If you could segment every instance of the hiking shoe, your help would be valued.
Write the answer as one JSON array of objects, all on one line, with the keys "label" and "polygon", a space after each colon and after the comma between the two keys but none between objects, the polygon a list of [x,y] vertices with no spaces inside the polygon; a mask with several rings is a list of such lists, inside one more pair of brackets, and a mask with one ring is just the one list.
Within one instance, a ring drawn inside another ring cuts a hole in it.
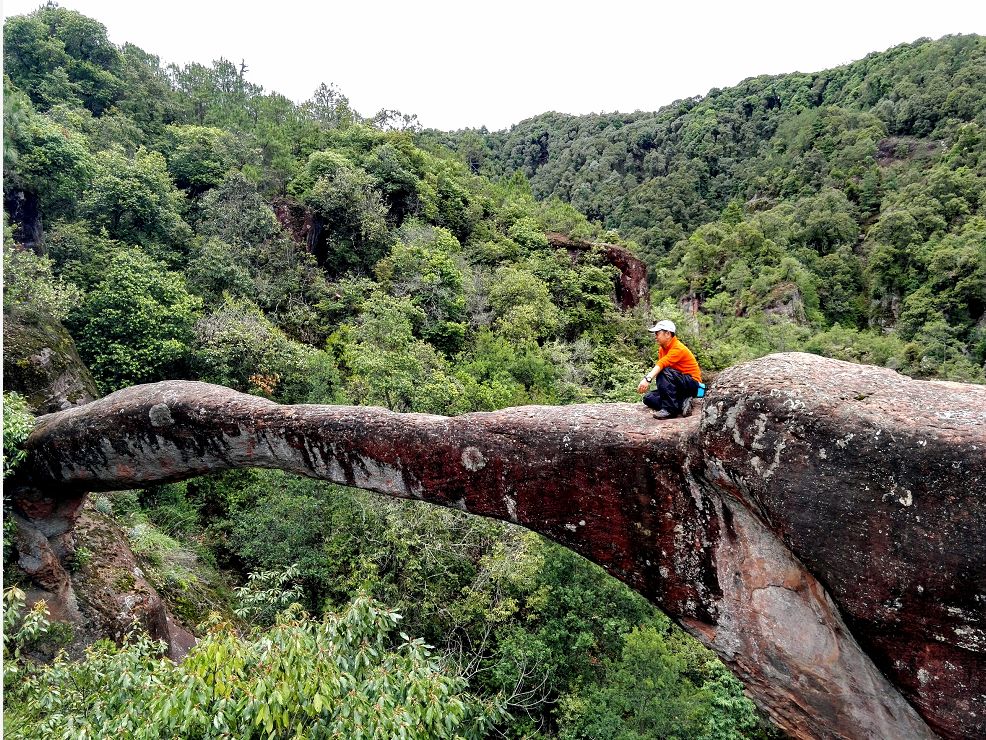
[{"label": "hiking shoe", "polygon": [[652,416],[656,419],[666,419],[671,418],[672,415],[667,411],[663,409],[653,412]]},{"label": "hiking shoe", "polygon": [[686,417],[690,416],[691,412],[692,404],[692,398],[686,398],[683,402],[682,407],[682,411],[681,416]]}]

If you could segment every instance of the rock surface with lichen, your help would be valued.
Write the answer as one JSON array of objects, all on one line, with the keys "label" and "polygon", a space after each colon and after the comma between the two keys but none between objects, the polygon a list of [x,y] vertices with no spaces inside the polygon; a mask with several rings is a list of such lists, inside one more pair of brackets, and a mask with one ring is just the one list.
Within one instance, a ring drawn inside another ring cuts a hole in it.
[{"label": "rock surface with lichen", "polygon": [[5,314],[3,324],[3,350],[4,390],[17,392],[26,398],[30,406],[39,413],[48,413],[87,403],[99,396],[95,382],[80,358],[74,341],[61,323],[51,319],[26,319],[15,315]]},{"label": "rock surface with lichen", "polygon": [[91,404],[43,417],[27,442],[31,454],[15,482],[17,500],[65,507],[88,491],[132,488],[235,467],[271,467],[402,497],[418,499],[527,526],[592,559],[662,608],[725,660],[778,725],[794,737],[969,737],[986,735],[986,646],[983,633],[986,566],[986,387],[914,381],[889,371],[801,354],[780,354],[732,368],[718,375],[699,416],[658,424],[641,405],[613,404],[515,408],[450,418],[362,407],[284,406],[208,384],[174,381],[126,389]]},{"label": "rock surface with lichen", "polygon": [[106,637],[120,642],[135,628],[164,643],[167,653],[172,658],[181,658],[196,640],[191,632],[172,612],[144,571],[120,526],[85,503],[82,497],[70,497],[49,508],[37,499],[19,501],[11,515],[16,523],[13,536],[20,570],[30,578],[24,589],[29,604],[44,599],[52,621],[72,626],[62,647],[73,657],[81,658],[87,645]]}]

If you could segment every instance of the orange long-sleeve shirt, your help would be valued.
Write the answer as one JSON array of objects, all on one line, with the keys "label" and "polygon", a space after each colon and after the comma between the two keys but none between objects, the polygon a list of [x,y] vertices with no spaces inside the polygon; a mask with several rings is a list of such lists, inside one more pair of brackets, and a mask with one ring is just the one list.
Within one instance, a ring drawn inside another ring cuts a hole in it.
[{"label": "orange long-sleeve shirt", "polygon": [[701,370],[692,352],[677,337],[673,337],[671,341],[666,348],[660,348],[656,367],[658,372],[668,366],[692,377],[698,382],[702,382]]}]

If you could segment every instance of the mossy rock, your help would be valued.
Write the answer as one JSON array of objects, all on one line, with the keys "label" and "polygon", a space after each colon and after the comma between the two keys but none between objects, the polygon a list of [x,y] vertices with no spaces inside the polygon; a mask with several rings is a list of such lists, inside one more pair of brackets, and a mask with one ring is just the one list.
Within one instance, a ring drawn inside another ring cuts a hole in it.
[{"label": "mossy rock", "polygon": [[100,395],[92,376],[81,360],[74,341],[63,325],[55,319],[4,314],[3,337],[4,391],[15,391],[27,398],[30,405],[39,414],[48,413],[87,403]]},{"label": "mossy rock", "polygon": [[198,557],[192,550],[180,548],[164,555],[160,564],[154,564],[141,557],[146,577],[157,590],[174,615],[193,632],[214,611],[229,619],[237,622],[233,609],[233,593],[221,573]]}]

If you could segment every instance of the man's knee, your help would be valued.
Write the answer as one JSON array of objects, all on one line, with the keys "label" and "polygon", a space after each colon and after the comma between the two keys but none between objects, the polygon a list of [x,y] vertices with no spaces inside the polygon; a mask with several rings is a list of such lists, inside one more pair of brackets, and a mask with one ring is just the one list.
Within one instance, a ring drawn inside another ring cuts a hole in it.
[{"label": "man's knee", "polygon": [[663,388],[670,392],[676,392],[683,382],[683,375],[678,371],[671,368],[665,368],[660,373],[657,380],[658,386]]}]

